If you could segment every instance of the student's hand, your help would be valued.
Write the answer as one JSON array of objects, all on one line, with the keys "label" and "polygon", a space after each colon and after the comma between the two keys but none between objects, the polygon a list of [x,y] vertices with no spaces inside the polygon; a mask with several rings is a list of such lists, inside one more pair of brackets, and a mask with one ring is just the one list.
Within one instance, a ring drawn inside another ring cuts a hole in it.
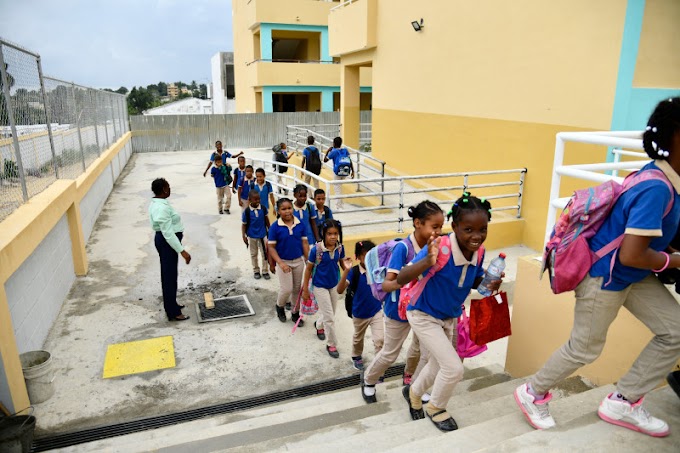
[{"label": "student's hand", "polygon": [[242,237],[244,244],[245,242],[246,247],[250,246],[249,245],[248,239],[246,235],[243,235]]},{"label": "student's hand", "polygon": [[236,194],[237,193],[236,189],[232,188],[232,194]]},{"label": "student's hand", "polygon": [[207,173],[207,169],[203,174],[203,177],[206,177]]},{"label": "student's hand", "polygon": [[302,291],[301,296],[302,300],[309,300],[310,298],[310,294],[308,288],[303,288]]},{"label": "student's hand", "polygon": [[186,264],[189,264],[191,260],[191,255],[185,250],[184,249],[181,253],[181,255],[185,260]]},{"label": "student's hand", "polygon": [[279,266],[284,273],[290,273],[291,271],[291,269],[287,264],[283,263],[279,265]]},{"label": "student's hand", "polygon": [[436,262],[439,250],[439,246],[440,240],[438,236],[437,238],[433,232],[428,241],[427,245],[428,249],[428,253],[426,259],[429,266],[433,266]]},{"label": "student's hand", "polygon": [[276,269],[274,264],[270,264],[269,267],[270,269],[270,273],[274,274],[276,273]]},{"label": "student's hand", "polygon": [[351,257],[345,257],[344,259],[343,257],[344,268],[345,266],[345,271],[348,271],[352,266],[353,261]]},{"label": "student's hand", "polygon": [[499,290],[502,283],[502,280],[500,279],[496,280],[493,280],[489,282],[488,287],[492,292],[496,292]]}]

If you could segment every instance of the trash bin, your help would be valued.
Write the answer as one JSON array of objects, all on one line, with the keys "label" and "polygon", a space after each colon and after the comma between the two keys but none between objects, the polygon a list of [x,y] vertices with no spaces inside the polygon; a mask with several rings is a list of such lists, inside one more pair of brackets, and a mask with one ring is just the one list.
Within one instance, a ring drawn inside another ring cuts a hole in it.
[{"label": "trash bin", "polygon": [[32,415],[12,416],[0,418],[0,451],[4,453],[29,453],[31,449],[36,422],[36,418]]},{"label": "trash bin", "polygon": [[25,380],[29,398],[31,404],[36,404],[41,403],[49,399],[54,393],[54,383],[55,375],[52,368],[52,362],[50,352],[40,350],[38,351],[32,351],[20,354],[20,359]]}]

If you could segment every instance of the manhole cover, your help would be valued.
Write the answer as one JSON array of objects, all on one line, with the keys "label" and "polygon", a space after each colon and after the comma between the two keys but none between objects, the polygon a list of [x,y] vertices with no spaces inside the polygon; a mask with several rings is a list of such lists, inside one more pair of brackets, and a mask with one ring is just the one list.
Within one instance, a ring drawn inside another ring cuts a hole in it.
[{"label": "manhole cover", "polygon": [[246,295],[240,295],[221,298],[214,300],[215,307],[212,309],[206,309],[204,302],[196,304],[197,317],[199,322],[203,322],[216,321],[254,315],[255,313]]}]

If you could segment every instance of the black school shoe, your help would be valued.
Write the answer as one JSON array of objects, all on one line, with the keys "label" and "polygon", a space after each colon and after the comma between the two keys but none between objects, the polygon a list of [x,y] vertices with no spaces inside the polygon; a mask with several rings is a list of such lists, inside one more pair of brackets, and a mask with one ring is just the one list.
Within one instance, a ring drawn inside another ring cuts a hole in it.
[{"label": "black school shoe", "polygon": [[409,410],[412,420],[419,420],[425,417],[423,409],[414,409],[411,404],[410,395],[410,384],[403,386],[402,390],[402,394],[407,403],[409,407]]},{"label": "black school shoe", "polygon": [[369,396],[364,393],[364,387],[375,387],[375,385],[370,386],[372,385],[365,384],[364,377],[364,371],[362,370],[360,374],[360,388],[362,397],[367,404],[370,404],[378,402],[377,401],[376,395]]},{"label": "black school shoe", "polygon": [[678,397],[680,397],[680,370],[676,370],[676,371],[669,373],[667,377],[667,381]]},{"label": "black school shoe", "polygon": [[[293,323],[297,323],[299,318],[300,318],[300,314],[298,313],[292,313],[291,316],[291,320]],[[298,326],[299,327],[303,327],[304,325],[304,320],[302,319],[300,319]]]},{"label": "black school shoe", "polygon": [[444,409],[431,415],[426,412],[428,416],[432,422],[440,431],[447,432],[453,431],[458,429],[458,426],[453,418],[451,417],[448,419],[438,422],[433,420],[433,417],[435,417],[446,412],[448,412]]},{"label": "black school shoe", "polygon": [[277,305],[275,305],[278,319],[282,322],[286,322],[287,320],[284,308]]}]

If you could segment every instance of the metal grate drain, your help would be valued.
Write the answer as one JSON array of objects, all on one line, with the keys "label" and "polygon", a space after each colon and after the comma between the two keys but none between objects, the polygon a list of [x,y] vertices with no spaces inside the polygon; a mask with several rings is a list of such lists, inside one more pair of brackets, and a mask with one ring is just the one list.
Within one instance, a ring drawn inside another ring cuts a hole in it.
[{"label": "metal grate drain", "polygon": [[200,322],[216,321],[254,315],[255,313],[246,295],[240,295],[221,298],[214,300],[215,307],[212,309],[206,309],[204,302],[196,304],[196,310],[199,323]]}]

